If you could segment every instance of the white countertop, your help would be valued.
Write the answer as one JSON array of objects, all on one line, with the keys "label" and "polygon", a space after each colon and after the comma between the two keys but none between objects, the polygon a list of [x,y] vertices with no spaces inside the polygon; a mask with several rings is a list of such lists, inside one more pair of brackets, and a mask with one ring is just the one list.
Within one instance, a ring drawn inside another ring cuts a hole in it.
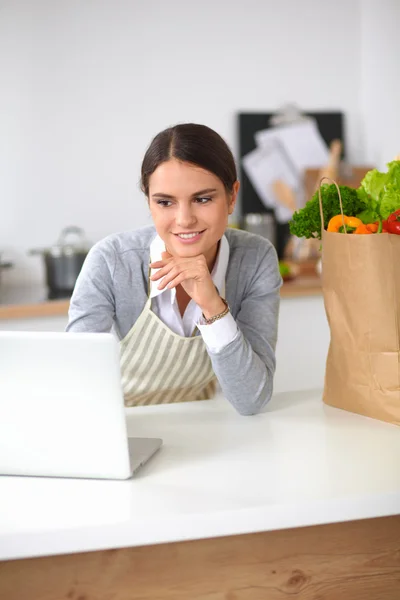
[{"label": "white countertop", "polygon": [[134,479],[126,481],[71,480],[39,478],[0,477],[0,560],[116,548],[254,532],[400,514],[400,428],[322,405],[321,392],[297,392],[276,395],[264,413],[254,417],[241,417],[234,412],[223,398],[203,402],[131,409],[127,411],[130,436],[163,437],[164,445]]}]

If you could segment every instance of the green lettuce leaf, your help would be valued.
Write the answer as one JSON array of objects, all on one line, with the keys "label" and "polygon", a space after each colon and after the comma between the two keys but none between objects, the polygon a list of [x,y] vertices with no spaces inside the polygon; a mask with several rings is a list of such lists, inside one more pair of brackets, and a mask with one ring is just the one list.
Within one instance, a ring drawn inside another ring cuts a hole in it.
[{"label": "green lettuce leaf", "polygon": [[356,216],[361,219],[363,223],[367,224],[375,222],[379,219],[378,211],[377,210],[378,206],[378,202],[376,200],[372,200],[363,187],[357,188],[357,195],[360,200],[364,203],[364,210]]},{"label": "green lettuce leaf", "polygon": [[387,164],[389,170],[385,173],[381,173],[376,168],[368,172],[362,181],[360,187],[357,191],[358,198],[365,204],[365,209],[357,215],[364,223],[371,223],[381,219],[385,220],[391,213],[400,208],[400,161],[393,161]]},{"label": "green lettuce leaf", "polygon": [[372,209],[373,208],[368,208],[363,211],[356,216],[365,224],[366,224],[374,223],[380,219],[379,215],[377,211]]},{"label": "green lettuce leaf", "polygon": [[396,187],[395,185],[391,184],[387,184],[382,194],[381,195],[381,199],[379,205],[379,210],[381,218],[384,220],[388,218],[390,214],[391,214],[400,208],[400,186]]},{"label": "green lettuce leaf", "polygon": [[387,179],[386,183],[392,185],[395,189],[400,190],[400,161],[395,160],[387,164],[388,168]]},{"label": "green lettuce leaf", "polygon": [[360,186],[356,191],[359,199],[362,202],[367,206],[368,205],[370,200],[368,195],[363,187]]},{"label": "green lettuce leaf", "polygon": [[367,173],[361,183],[361,186],[365,191],[371,198],[372,200],[379,201],[379,196],[384,187],[387,182],[388,177],[388,173],[380,173],[377,169],[373,169]]}]

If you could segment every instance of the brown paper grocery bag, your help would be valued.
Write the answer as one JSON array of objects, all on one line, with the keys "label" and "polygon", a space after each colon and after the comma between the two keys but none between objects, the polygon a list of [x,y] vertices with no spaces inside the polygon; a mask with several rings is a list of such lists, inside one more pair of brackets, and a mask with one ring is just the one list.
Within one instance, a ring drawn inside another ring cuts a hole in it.
[{"label": "brown paper grocery bag", "polygon": [[323,399],[326,404],[377,419],[400,425],[400,235],[386,234],[356,235],[329,232],[322,230],[322,284],[325,307],[330,329],[331,339],[326,366],[324,393]]}]

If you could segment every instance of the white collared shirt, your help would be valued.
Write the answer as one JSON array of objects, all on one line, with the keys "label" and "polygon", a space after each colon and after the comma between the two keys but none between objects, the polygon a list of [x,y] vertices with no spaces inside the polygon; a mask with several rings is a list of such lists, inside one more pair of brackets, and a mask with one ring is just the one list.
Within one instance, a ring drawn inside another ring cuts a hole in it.
[{"label": "white collared shirt", "polygon": [[[152,308],[155,313],[174,333],[186,337],[190,337],[197,326],[208,348],[215,352],[220,351],[234,340],[238,333],[238,327],[230,311],[226,316],[210,325],[202,324],[202,312],[199,306],[191,299],[182,317],[180,313],[176,297],[176,289],[170,289],[158,290],[159,280],[157,281],[150,281],[150,296],[152,300]],[[229,257],[229,244],[225,234],[221,239],[217,258],[211,276],[214,283],[221,295],[225,296],[225,280]],[[161,260],[162,252],[165,252],[165,245],[162,239],[157,235],[151,243],[150,248],[150,257],[152,263]],[[152,270],[152,274],[158,270]]]}]

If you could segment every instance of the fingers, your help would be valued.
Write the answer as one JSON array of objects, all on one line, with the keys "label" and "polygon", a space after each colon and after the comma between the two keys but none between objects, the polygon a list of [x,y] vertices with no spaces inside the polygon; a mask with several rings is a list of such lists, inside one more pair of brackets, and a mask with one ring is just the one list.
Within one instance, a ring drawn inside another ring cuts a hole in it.
[{"label": "fingers", "polygon": [[171,289],[176,287],[184,281],[188,279],[190,279],[190,277],[188,277],[186,273],[180,273],[180,274],[169,282],[167,286],[168,289]]},{"label": "fingers", "polygon": [[[170,288],[175,287],[184,280],[193,278],[198,279],[206,276],[210,276],[204,256],[200,256],[193,259],[181,259],[177,264],[176,259],[172,258],[167,259],[163,257],[163,260],[149,264],[152,269],[158,269],[156,273],[154,273],[149,277],[153,281],[163,280],[158,286],[158,289]],[[180,273],[183,276],[179,278],[179,282],[174,281]],[[171,256],[166,251],[163,255]]]},{"label": "fingers", "polygon": [[156,262],[150,263],[150,266],[152,269],[156,269],[161,268],[166,265],[165,261],[161,260]]},{"label": "fingers", "polygon": [[[164,263],[160,261],[160,262],[150,264],[151,268],[159,269],[156,273],[152,274],[150,278],[152,281],[156,281],[160,279],[170,272],[170,270],[174,268],[174,264],[170,263],[166,265]],[[160,265],[161,266],[156,266],[156,265]]]},{"label": "fingers", "polygon": [[169,285],[174,281],[179,278],[179,283],[187,279],[193,278],[193,273],[187,270],[183,270],[176,265],[167,275],[165,275],[162,281],[158,286],[158,289],[162,290],[162,289],[175,287],[175,285]]}]

